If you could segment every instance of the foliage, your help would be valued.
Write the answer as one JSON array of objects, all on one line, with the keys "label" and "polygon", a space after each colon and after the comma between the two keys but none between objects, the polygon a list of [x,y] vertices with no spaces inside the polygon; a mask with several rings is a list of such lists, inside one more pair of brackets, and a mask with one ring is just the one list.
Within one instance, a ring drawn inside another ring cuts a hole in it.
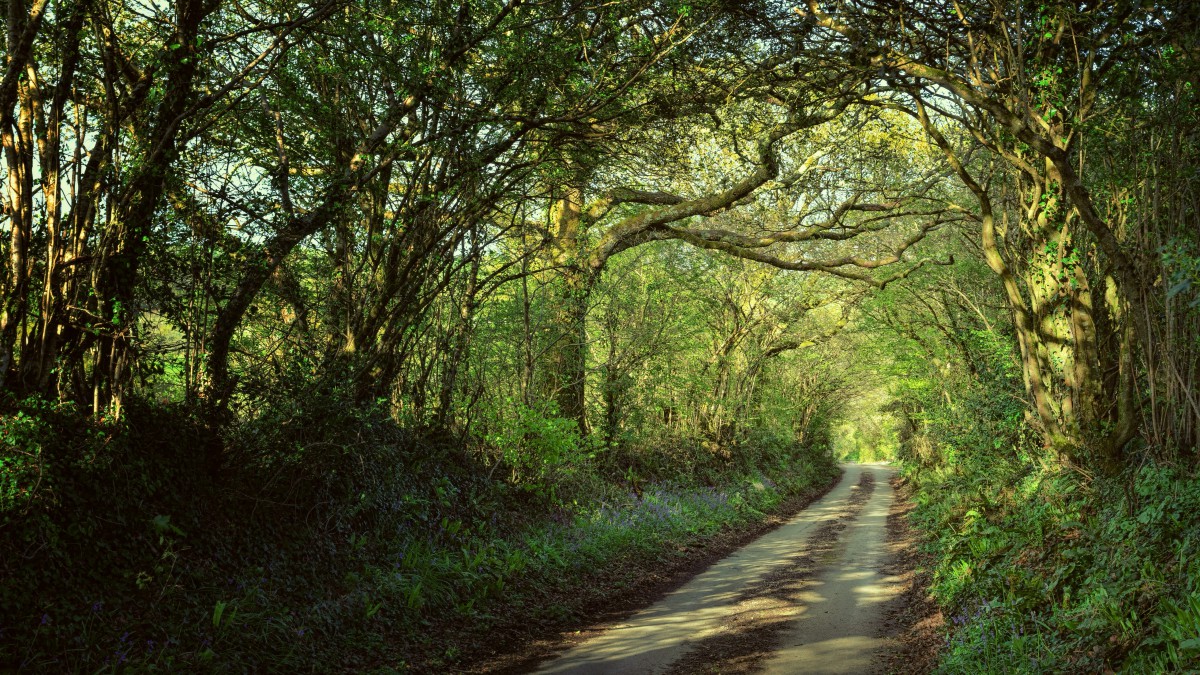
[{"label": "foliage", "polygon": [[[1002,321],[974,330],[948,334],[933,325],[920,329],[925,314],[894,325],[905,333],[888,337],[903,378],[896,382],[897,410],[907,424],[899,449],[905,477],[915,483],[917,506],[913,517],[933,557],[931,592],[949,619],[938,672],[1034,673],[1047,672],[1156,672],[1193,670],[1200,662],[1196,641],[1200,547],[1193,534],[1200,526],[1196,508],[1200,497],[1193,467],[1155,462],[1147,448],[1142,463],[1116,475],[1094,474],[1067,463],[1043,443],[1032,425],[1011,338],[1004,333]],[[945,322],[957,311],[952,303],[922,307]]]},{"label": "foliage", "polygon": [[493,432],[486,438],[485,451],[495,455],[493,460],[507,475],[507,482],[517,488],[531,492],[549,503],[561,505],[559,491],[562,486],[570,484],[572,474],[589,471],[590,460],[594,458],[597,439],[593,437],[581,438],[577,424],[572,421],[558,416],[553,401],[548,401],[541,410],[525,406],[518,406],[515,415],[480,421]]},{"label": "foliage", "polygon": [[1165,246],[1162,253],[1164,265],[1170,272],[1168,298],[1173,298],[1177,296],[1191,308],[1200,307],[1200,249],[1194,241],[1179,237]]},{"label": "foliage", "polygon": [[[1188,671],[1200,666],[1200,587],[1198,583],[1200,548],[1193,533],[1200,531],[1200,490],[1194,476],[1175,467],[1150,464],[1115,478],[1083,479],[1078,474],[1051,467],[1031,470],[1013,459],[969,459],[960,470],[912,471],[922,494],[915,520],[931,537],[930,547],[937,556],[932,592],[952,619],[949,640],[941,660],[941,672],[997,672],[1098,671],[1110,668],[1126,672]],[[971,464],[986,460],[987,472]]]},{"label": "foliage", "polygon": [[[435,647],[457,621],[482,629],[538,615],[538,594],[586,582],[586,570],[617,567],[757,517],[785,495],[829,479],[834,458],[898,457],[922,489],[921,523],[937,542],[936,593],[959,618],[946,669],[1190,668],[1196,654],[1192,475],[1200,426],[1200,243],[1197,239],[1197,25],[1188,2],[1071,4],[962,0],[947,10],[923,3],[787,3],[651,0],[575,3],[209,0],[164,3],[12,0],[1,21],[6,65],[0,96],[0,528],[0,668],[190,670],[451,665],[459,643]],[[568,599],[544,610],[561,619],[579,608]]]},{"label": "foliage", "polygon": [[[761,460],[701,476],[676,472],[670,482],[626,483],[623,476],[604,476],[578,452],[583,447],[570,421],[531,412],[510,427],[508,455],[496,458],[491,440],[478,457],[497,464],[490,468],[445,439],[421,438],[392,421],[386,409],[349,406],[344,394],[312,391],[239,426],[230,440],[254,451],[239,451],[239,473],[200,482],[202,426],[179,411],[131,402],[122,419],[90,422],[73,409],[30,400],[3,425],[5,473],[0,548],[21,553],[0,560],[3,578],[0,664],[32,671],[148,669],[306,668],[313,663],[340,663],[350,670],[386,662],[430,669],[456,660],[459,648],[447,643],[467,621],[475,632],[459,639],[467,646],[491,628],[570,618],[585,607],[578,588],[598,574],[618,577],[632,563],[649,565],[666,551],[759,519],[786,496],[820,487],[837,473],[826,453],[792,446],[764,446],[752,455]],[[527,464],[558,450],[562,461]],[[548,594],[560,599],[549,606],[539,600]]]}]

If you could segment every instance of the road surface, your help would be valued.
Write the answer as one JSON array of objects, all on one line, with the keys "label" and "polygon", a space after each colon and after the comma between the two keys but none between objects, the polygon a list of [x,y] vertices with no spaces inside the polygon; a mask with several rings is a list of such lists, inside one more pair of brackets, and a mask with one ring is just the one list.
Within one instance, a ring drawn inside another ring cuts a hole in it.
[{"label": "road surface", "polygon": [[861,673],[871,671],[886,643],[878,634],[883,604],[901,591],[897,580],[880,573],[886,554],[887,516],[895,495],[889,483],[893,469],[881,464],[848,464],[837,487],[784,524],[717,563],[658,602],[549,661],[537,672],[570,675],[697,673]]}]

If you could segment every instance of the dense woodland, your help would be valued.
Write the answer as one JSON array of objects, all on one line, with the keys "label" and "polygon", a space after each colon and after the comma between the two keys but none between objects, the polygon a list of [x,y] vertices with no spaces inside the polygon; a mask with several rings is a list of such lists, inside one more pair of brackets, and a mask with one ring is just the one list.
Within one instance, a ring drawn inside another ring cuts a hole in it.
[{"label": "dense woodland", "polygon": [[764,1],[313,0],[7,0],[0,91],[0,233],[0,668],[39,671],[437,670],[479,661],[532,629],[569,626],[585,605],[668,551],[747,522],[835,478],[835,458],[895,458],[912,489],[932,557],[931,590],[949,618],[940,667],[947,672],[1139,672],[1200,667],[1200,105],[1199,28],[1192,3],[960,1],[781,3]]}]

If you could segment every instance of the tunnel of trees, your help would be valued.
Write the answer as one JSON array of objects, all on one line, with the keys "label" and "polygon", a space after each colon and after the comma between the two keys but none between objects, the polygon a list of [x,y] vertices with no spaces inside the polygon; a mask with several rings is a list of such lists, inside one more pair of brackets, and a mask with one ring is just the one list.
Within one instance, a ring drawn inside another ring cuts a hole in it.
[{"label": "tunnel of trees", "polygon": [[[569,619],[573,607],[534,599],[591,582],[579,569],[654,556],[652,548],[760,516],[788,496],[830,481],[837,456],[896,459],[915,489],[918,523],[936,548],[932,592],[959,621],[942,658],[950,672],[974,671],[986,630],[1030,632],[1003,649],[1050,669],[1193,668],[1200,659],[1200,490],[1194,486],[1200,428],[1200,66],[1195,13],[1189,2],[906,1],[902,2],[395,0],[7,0],[0,96],[0,233],[0,666],[36,670],[260,668],[324,662],[432,670],[476,658],[481,633]],[[651,506],[674,513],[654,527],[643,517]]]}]

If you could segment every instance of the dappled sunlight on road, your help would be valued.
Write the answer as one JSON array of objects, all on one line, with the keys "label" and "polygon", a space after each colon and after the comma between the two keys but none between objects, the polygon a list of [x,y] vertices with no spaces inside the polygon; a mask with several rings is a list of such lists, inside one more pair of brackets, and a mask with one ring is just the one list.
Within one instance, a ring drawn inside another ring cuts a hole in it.
[{"label": "dappled sunlight on road", "polygon": [[[869,660],[880,641],[873,638],[880,604],[895,595],[888,582],[876,570],[882,562],[887,512],[893,496],[887,481],[892,469],[879,465],[846,465],[844,477],[833,491],[783,525],[721,561],[657,603],[574,648],[539,671],[545,673],[659,673],[670,669],[687,670],[679,663],[690,663],[710,651],[721,654],[722,663],[735,667],[769,658],[767,665],[782,672],[797,672],[797,659],[805,660],[805,672],[853,672],[845,670],[815,671],[813,660],[839,666],[860,662],[847,651]],[[875,476],[873,492],[864,505],[859,483],[864,473]],[[768,646],[777,643],[781,650],[774,656]]]},{"label": "dappled sunlight on road", "polygon": [[882,605],[900,592],[897,579],[883,575],[878,571],[884,559],[887,516],[893,497],[891,486],[879,480],[874,494],[857,519],[849,525],[842,538],[844,552],[840,559],[822,571],[803,601],[813,609],[810,613],[799,618],[783,636],[777,654],[765,664],[767,673],[855,673],[868,671],[878,650],[884,646],[884,640],[876,636]]}]

